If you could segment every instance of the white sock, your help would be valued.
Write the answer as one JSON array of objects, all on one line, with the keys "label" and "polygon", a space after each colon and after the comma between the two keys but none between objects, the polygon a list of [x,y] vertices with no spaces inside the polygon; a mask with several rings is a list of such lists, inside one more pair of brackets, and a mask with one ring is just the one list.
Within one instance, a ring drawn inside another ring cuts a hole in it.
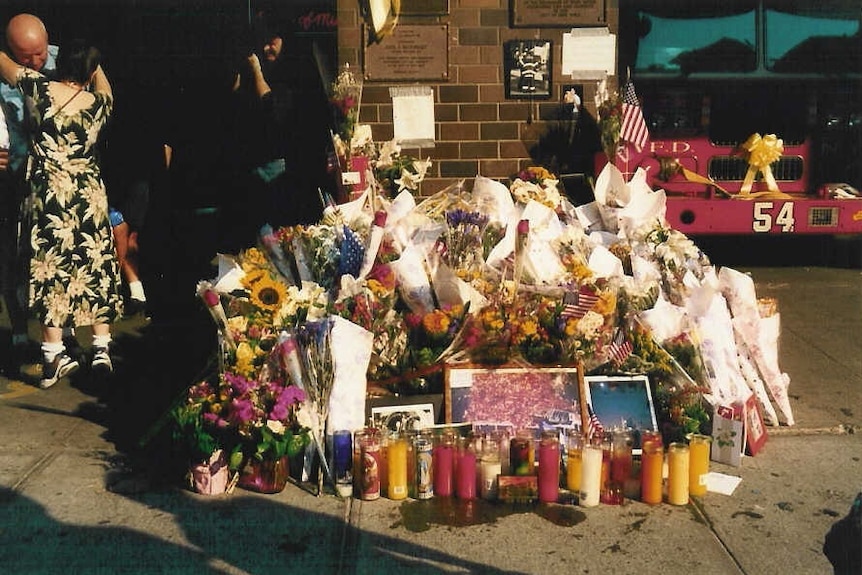
[{"label": "white sock", "polygon": [[146,301],[146,299],[143,287],[142,282],[138,280],[129,283],[130,297],[135,300]]},{"label": "white sock", "polygon": [[111,334],[103,335],[97,335],[93,334],[93,346],[95,347],[108,348],[112,338]]},{"label": "white sock", "polygon": [[41,347],[45,361],[48,363],[52,362],[58,354],[62,353],[65,349],[65,346],[62,341],[58,342],[42,342]]}]

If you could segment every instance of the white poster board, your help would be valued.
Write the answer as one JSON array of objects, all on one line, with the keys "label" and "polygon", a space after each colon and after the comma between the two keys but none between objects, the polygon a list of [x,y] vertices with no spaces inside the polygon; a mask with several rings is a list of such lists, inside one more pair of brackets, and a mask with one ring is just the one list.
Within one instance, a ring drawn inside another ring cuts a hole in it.
[{"label": "white poster board", "polygon": [[393,103],[394,138],[401,146],[423,148],[434,147],[435,135],[435,122],[433,89],[429,86],[390,87],[390,93]]},{"label": "white poster board", "polygon": [[601,79],[608,75],[614,75],[616,66],[616,35],[610,34],[607,26],[597,28],[577,28],[568,33],[563,33],[562,61],[561,74],[569,75],[573,78],[596,79]]}]

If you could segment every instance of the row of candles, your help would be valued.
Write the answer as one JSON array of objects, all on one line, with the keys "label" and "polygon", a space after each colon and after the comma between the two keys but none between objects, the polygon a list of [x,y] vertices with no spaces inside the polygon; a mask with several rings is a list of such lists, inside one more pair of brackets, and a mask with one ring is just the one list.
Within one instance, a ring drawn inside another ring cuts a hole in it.
[{"label": "row of candles", "polygon": [[[375,428],[367,428],[356,432],[336,431],[332,438],[332,460],[338,494],[372,501],[383,496],[393,500],[454,496],[463,499],[498,499],[502,476],[536,476],[536,497],[540,502],[551,503],[560,501],[561,489],[575,495],[580,506],[589,507],[600,504],[621,504],[626,498],[654,504],[686,505],[691,497],[706,494],[709,468],[711,437],[692,433],[686,442],[663,444],[661,433],[613,429],[588,438],[578,430],[547,430],[537,434],[531,430],[522,430],[512,435],[506,431],[463,436],[450,428],[404,432],[384,432]],[[639,458],[632,455],[636,432],[640,438],[641,453]]]}]

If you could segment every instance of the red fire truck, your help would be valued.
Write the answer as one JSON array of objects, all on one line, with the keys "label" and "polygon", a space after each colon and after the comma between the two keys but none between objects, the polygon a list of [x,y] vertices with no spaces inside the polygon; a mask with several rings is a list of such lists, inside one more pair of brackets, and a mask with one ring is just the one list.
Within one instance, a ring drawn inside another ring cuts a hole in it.
[{"label": "red fire truck", "polygon": [[[836,235],[862,233],[862,48],[862,6],[858,0],[726,0],[719,2],[680,0],[620,0],[619,57],[621,68],[629,70],[650,131],[650,142],[639,152],[629,146],[626,164],[632,173],[636,167],[646,168],[652,187],[666,190],[668,223],[686,234]],[[783,142],[783,152],[769,167],[780,193],[770,193],[762,171],[757,171],[753,184],[746,185],[746,177],[755,175],[741,147],[752,135],[774,135]]]}]

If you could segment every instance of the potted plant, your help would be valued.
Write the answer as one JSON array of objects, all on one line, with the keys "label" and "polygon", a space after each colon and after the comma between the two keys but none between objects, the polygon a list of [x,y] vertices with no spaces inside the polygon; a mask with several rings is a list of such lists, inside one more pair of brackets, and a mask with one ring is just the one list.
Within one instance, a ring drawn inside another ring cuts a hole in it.
[{"label": "potted plant", "polygon": [[204,380],[190,387],[185,403],[175,407],[171,413],[174,424],[173,435],[174,445],[178,446],[189,467],[187,475],[190,487],[199,493],[211,495],[225,493],[231,481],[231,475],[228,464],[228,453],[231,449],[231,435],[213,424],[212,419],[206,416],[212,412],[211,404],[215,402],[216,396],[214,388],[210,381]]}]

